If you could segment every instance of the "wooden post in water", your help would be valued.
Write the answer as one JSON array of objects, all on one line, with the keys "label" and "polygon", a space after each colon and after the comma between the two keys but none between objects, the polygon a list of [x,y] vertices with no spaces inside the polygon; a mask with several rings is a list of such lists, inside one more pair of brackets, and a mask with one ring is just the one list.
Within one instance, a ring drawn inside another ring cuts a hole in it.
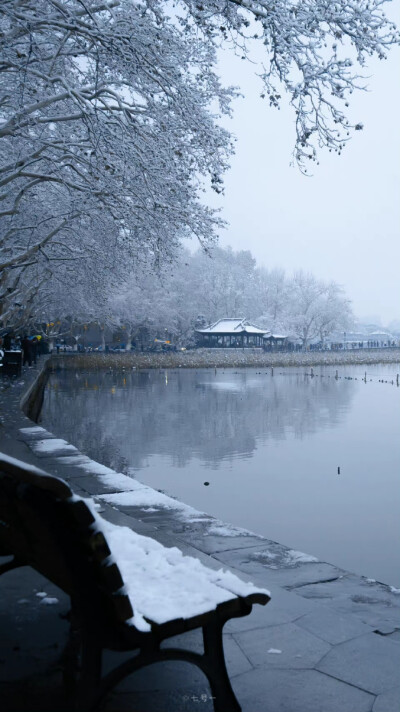
[{"label": "wooden post in water", "polygon": [[274,374],[274,369],[275,368],[271,367],[271,376],[275,375]]},{"label": "wooden post in water", "polygon": [[335,374],[335,378],[337,381],[338,377],[338,370],[336,370]]},{"label": "wooden post in water", "polygon": [[397,374],[396,377],[396,385],[399,386],[399,374]]}]

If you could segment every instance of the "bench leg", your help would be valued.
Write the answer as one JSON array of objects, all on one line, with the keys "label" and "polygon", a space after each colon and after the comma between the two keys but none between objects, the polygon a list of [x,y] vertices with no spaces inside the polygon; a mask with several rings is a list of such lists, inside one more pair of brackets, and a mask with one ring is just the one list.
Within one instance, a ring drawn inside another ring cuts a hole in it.
[{"label": "bench leg", "polygon": [[93,712],[98,709],[105,697],[121,680],[138,670],[152,664],[169,660],[174,661],[183,661],[195,665],[202,670],[209,682],[213,699],[215,712],[241,712],[241,708],[233,692],[225,665],[222,637],[222,623],[213,623],[203,627],[204,654],[199,654],[188,650],[171,648],[159,649],[157,644],[142,649],[137,655],[118,666],[103,678],[97,697],[93,706]]},{"label": "bench leg", "polygon": [[79,679],[77,688],[76,701],[76,712],[88,712],[92,710],[94,701],[96,698],[98,689],[101,679],[102,648],[97,645],[93,636],[84,631],[82,637],[81,662]]},{"label": "bench leg", "polygon": [[209,682],[214,700],[214,708],[215,712],[241,712],[241,708],[233,691],[227,671],[225,662],[222,633],[223,624],[214,622],[203,626],[204,656],[204,660],[205,664],[203,668]]},{"label": "bench leg", "polygon": [[71,626],[69,640],[63,654],[64,674],[64,684],[66,692],[71,701],[71,712],[88,712],[92,709],[93,703],[96,697],[101,678],[101,669],[102,649],[97,643],[95,634],[79,624],[71,611]]}]

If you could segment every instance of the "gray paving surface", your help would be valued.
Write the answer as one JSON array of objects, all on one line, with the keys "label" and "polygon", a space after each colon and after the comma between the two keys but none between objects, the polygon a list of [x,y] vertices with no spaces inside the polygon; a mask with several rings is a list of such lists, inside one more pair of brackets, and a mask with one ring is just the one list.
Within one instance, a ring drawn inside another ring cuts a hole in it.
[{"label": "gray paving surface", "polygon": [[[354,575],[325,562],[298,560],[289,548],[254,535],[236,532],[231,537],[208,533],[212,517],[193,522],[182,520],[178,510],[158,508],[151,512],[139,507],[114,507],[99,499],[103,517],[155,538],[168,546],[176,546],[214,568],[230,568],[240,577],[271,589],[272,601],[265,607],[255,606],[250,616],[230,621],[225,627],[224,643],[228,669],[234,689],[244,712],[398,712],[400,708],[400,597],[387,586]],[[62,690],[60,657],[68,634],[68,597],[36,572],[27,567],[2,575],[0,589],[0,695],[2,712],[63,712],[67,710]],[[155,665],[128,678],[107,700],[104,712],[211,712],[214,704],[207,683],[199,671],[186,663],[169,662]],[[69,481],[77,493],[96,497],[110,491],[95,474],[86,473],[74,464],[74,455],[66,461],[59,458],[66,454],[65,448],[51,455],[35,453],[35,442],[51,435],[20,432],[33,424],[20,410],[20,399],[37,375],[37,368],[23,373],[21,379],[0,392],[0,450],[34,464]],[[181,645],[200,652],[201,640],[198,631],[168,641],[167,645]],[[104,663],[108,670],[122,657],[107,652]]]}]

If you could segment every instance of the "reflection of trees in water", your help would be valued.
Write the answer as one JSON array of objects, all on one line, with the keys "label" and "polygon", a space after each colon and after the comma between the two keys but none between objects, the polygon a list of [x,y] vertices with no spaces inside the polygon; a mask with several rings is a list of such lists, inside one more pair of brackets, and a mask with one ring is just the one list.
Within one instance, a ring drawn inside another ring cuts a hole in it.
[{"label": "reflection of trees in water", "polygon": [[168,456],[174,466],[184,466],[194,456],[210,466],[217,467],[221,460],[231,460],[237,457],[251,457],[259,442],[285,439],[289,433],[299,439],[340,422],[342,412],[347,409],[354,393],[355,383],[336,380],[332,377],[310,377],[294,374],[274,375],[252,372],[247,369],[243,372],[183,371],[142,371],[131,373],[72,374],[68,372],[52,375],[46,390],[42,414],[42,424],[57,434],[67,438],[91,457],[120,470],[127,466],[142,467],[149,455]]}]

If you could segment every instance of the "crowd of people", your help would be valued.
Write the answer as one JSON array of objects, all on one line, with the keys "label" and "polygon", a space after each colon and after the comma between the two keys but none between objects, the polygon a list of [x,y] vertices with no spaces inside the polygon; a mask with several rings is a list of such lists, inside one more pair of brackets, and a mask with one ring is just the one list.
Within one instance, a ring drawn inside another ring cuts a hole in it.
[{"label": "crowd of people", "polygon": [[30,367],[36,364],[39,356],[42,352],[41,335],[30,335],[26,334],[22,336],[15,335],[11,332],[7,332],[3,337],[0,337],[0,359],[4,357],[5,352],[21,352],[22,358],[22,365]]}]

